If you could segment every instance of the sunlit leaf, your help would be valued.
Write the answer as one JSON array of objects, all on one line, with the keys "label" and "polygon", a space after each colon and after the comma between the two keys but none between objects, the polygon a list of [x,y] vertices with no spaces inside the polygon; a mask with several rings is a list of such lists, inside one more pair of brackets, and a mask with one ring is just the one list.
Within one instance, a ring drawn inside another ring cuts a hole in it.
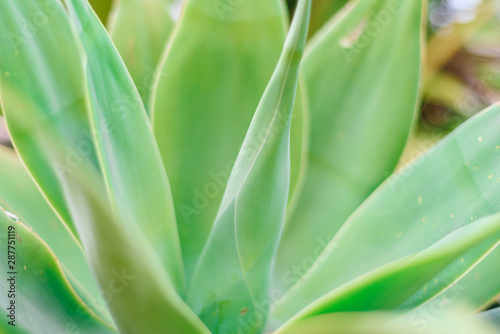
[{"label": "sunlit leaf", "polygon": [[185,287],[182,259],[170,187],[157,145],[142,102],[126,69],[103,26],[90,8],[85,0],[72,0],[67,2],[76,29],[83,45],[87,57],[86,70],[90,95],[92,129],[97,141],[98,153],[111,201],[119,216],[125,217],[124,222],[130,221],[134,225],[139,225],[170,275],[176,289],[182,294]]},{"label": "sunlit leaf", "polygon": [[155,74],[161,56],[174,25],[174,23],[168,11],[168,4],[172,1],[160,0],[120,0],[116,5],[114,16],[114,20],[109,29],[113,42],[125,63],[131,75],[145,105],[148,106],[150,95],[154,87]]},{"label": "sunlit leaf", "polygon": [[[97,175],[93,174],[91,170],[82,165],[82,172],[74,175],[61,174],[59,181],[63,185],[67,201],[87,253],[89,262],[103,291],[103,297],[107,303],[116,325],[121,333],[162,333],[167,329],[173,333],[195,333],[205,334],[209,333],[202,323],[180,298],[155,252],[140,229],[135,226],[116,219],[112,214],[103,190],[98,187]],[[54,157],[61,151],[59,145],[51,138],[45,137],[46,146],[52,148]]]},{"label": "sunlit leaf", "polygon": [[494,105],[461,126],[425,155],[414,161],[392,177],[373,193],[350,218],[328,245],[313,267],[278,304],[277,314],[285,318],[324,294],[378,267],[426,248],[452,232],[478,219],[500,211],[500,202],[496,201],[500,193],[500,179],[498,173],[500,166],[500,136],[497,130],[500,123],[500,105]]},{"label": "sunlit leaf", "polygon": [[[186,271],[188,279],[208,237],[225,189],[231,170],[260,99],[278,61],[285,38],[285,27],[284,10],[280,0],[226,1],[189,0],[165,55],[155,94],[152,120],[155,133],[172,186]],[[292,145],[302,144],[302,111],[298,99],[292,123]],[[302,152],[300,147],[292,147],[292,184],[298,179]]]},{"label": "sunlit leaf", "polygon": [[[485,256],[494,247],[500,242],[500,214],[489,216],[452,233],[425,250],[408,256],[381,267],[326,294],[303,310],[295,317],[291,321],[325,313],[366,311],[394,309],[403,304],[405,300],[412,295],[440,271],[457,260],[461,262],[467,262],[466,268],[462,268],[462,273],[466,272]],[[461,257],[466,251],[480,249],[472,256],[467,258]]]},{"label": "sunlit leaf", "polygon": [[[83,160],[92,161],[97,167],[97,163],[87,119],[87,96],[82,63],[78,44],[74,36],[68,19],[60,3],[54,0],[42,1],[29,0],[25,1],[1,1],[0,6],[0,31],[5,32],[0,35],[0,90],[2,105],[12,140],[21,158],[53,207],[77,237],[57,180],[57,172],[73,172]],[[57,133],[67,153],[62,161],[56,162],[46,155],[37,137],[44,132]],[[31,120],[35,114],[40,116],[41,123],[35,123]]]},{"label": "sunlit leaf", "polygon": [[412,319],[405,317],[394,319],[397,315],[388,313],[370,313],[366,312],[350,313],[337,313],[325,314],[309,318],[296,323],[292,326],[282,330],[278,330],[275,334],[300,334],[304,333],[319,334],[329,334],[333,333],[352,334],[439,334],[447,333],[462,334],[476,333],[479,334],[493,334],[498,332],[493,326],[481,319],[466,318],[467,312],[464,310],[455,311],[448,313],[440,313],[439,316],[431,315],[426,318]]},{"label": "sunlit leaf", "polygon": [[[80,298],[68,281],[55,255],[49,248],[28,226],[21,216],[0,200],[0,227],[2,231],[0,235],[0,246],[6,251],[0,262],[4,271],[0,283],[0,287],[4,292],[0,298],[0,303],[3,310],[9,310],[4,313],[2,321],[2,327],[9,321],[16,320],[12,323],[17,327],[7,326],[7,333],[57,333],[69,330],[78,330],[95,334],[116,333],[114,327],[107,323],[98,316]],[[9,307],[14,309],[15,318],[6,317],[5,313],[11,314]],[[14,257],[9,261],[8,254]]]},{"label": "sunlit leaf", "polygon": [[373,1],[358,1],[351,10],[339,19],[332,22],[311,42],[305,56],[302,71],[306,80],[310,110],[310,142],[307,168],[303,190],[297,201],[297,205],[288,218],[276,265],[275,287],[283,292],[299,279],[321,253],[326,245],[353,212],[383,180],[389,176],[396,166],[409,133],[417,101],[420,61],[422,1],[377,0]]},{"label": "sunlit leaf", "polygon": [[[410,307],[416,307],[409,313],[415,317],[419,317],[426,313],[430,309],[435,308],[439,308],[443,310],[455,308],[457,304],[466,304],[472,309],[477,311],[491,304],[500,293],[500,287],[496,281],[491,278],[498,275],[500,271],[497,264],[500,259],[500,247],[498,245],[483,255],[484,247],[479,247],[465,254],[430,280],[425,285],[403,304],[399,307],[406,310]],[[484,256],[479,263],[472,267],[469,265],[479,256]]]},{"label": "sunlit leaf", "polygon": [[61,264],[82,287],[80,297],[98,314],[108,322],[112,323],[109,313],[103,302],[99,303],[99,288],[87,263],[84,252],[82,247],[67,228],[55,214],[29,175],[16,156],[14,151],[4,147],[0,147],[0,197],[5,201],[30,224],[30,228],[48,245]]},{"label": "sunlit leaf", "polygon": [[[299,67],[306,40],[311,4],[309,0],[300,0],[294,20],[281,58],[256,112],[230,177],[226,191],[210,237],[205,247],[193,277],[188,299],[189,304],[212,331],[224,333],[237,331],[251,333],[258,333],[264,324],[267,315],[269,284],[274,257],[284,222],[290,182],[290,126],[298,79]],[[217,273],[217,280],[206,279],[212,273]]]}]

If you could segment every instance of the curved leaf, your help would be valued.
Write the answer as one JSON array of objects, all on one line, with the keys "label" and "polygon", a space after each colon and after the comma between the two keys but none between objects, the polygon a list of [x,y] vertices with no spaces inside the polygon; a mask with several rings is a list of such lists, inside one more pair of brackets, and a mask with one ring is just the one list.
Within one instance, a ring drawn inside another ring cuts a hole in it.
[{"label": "curved leaf", "polygon": [[[191,277],[192,271],[208,237],[234,163],[260,99],[278,61],[285,38],[284,9],[280,0],[226,1],[188,0],[177,28],[173,35],[163,59],[155,90],[152,119],[154,130],[172,186],[187,278]],[[298,98],[292,124],[292,144],[302,143],[302,112]],[[292,147],[292,179],[298,179],[300,166],[295,165],[302,160],[301,147]]]},{"label": "curved leaf", "polygon": [[[258,333],[264,325],[269,304],[269,283],[272,265],[285,216],[290,180],[290,124],[298,81],[299,67],[306,40],[311,4],[310,0],[300,0],[297,11],[278,66],[264,94],[251,124],[231,175],[213,230],[201,256],[193,276],[188,299],[189,304],[213,332],[236,332]],[[218,276],[217,280],[207,280],[207,276],[215,272]]]},{"label": "curved leaf", "polygon": [[304,333],[317,334],[329,334],[333,333],[352,334],[439,334],[447,333],[462,334],[476,333],[479,334],[493,334],[497,332],[493,326],[486,322],[480,319],[466,318],[466,312],[461,310],[438,315],[439,317],[433,315],[428,318],[409,319],[405,317],[398,319],[394,319],[397,315],[388,313],[363,312],[351,313],[337,313],[325,314],[302,320],[296,323],[291,327],[275,332],[275,334],[300,334]]},{"label": "curved leaf", "polygon": [[497,246],[490,250],[474,267],[470,268],[470,262],[475,260],[481,253],[481,248],[472,251],[465,254],[433,278],[423,287],[407,300],[400,308],[405,309],[412,306],[416,308],[410,312],[410,316],[415,317],[420,317],[431,309],[438,308],[444,310],[456,307],[456,304],[466,304],[475,311],[477,311],[491,304],[500,293],[500,284],[491,278],[497,276],[500,270],[497,265],[500,258],[500,248],[497,243]]},{"label": "curved leaf", "polygon": [[171,278],[174,285],[182,296],[185,286],[180,246],[169,182],[161,160],[160,154],[142,102],[125,67],[104,28],[89,6],[86,0],[72,0],[67,3],[75,27],[81,40],[87,56],[86,68],[90,95],[92,129],[96,139],[98,154],[111,202],[118,214],[124,217],[123,221],[139,225],[161,260]]},{"label": "curved leaf", "polygon": [[76,293],[102,318],[111,323],[113,323],[106,307],[97,301],[99,294],[99,288],[92,274],[81,245],[75,239],[67,228],[54,213],[18,159],[14,151],[4,147],[0,147],[0,197],[25,219],[31,223],[30,227],[48,246],[68,273],[76,280],[76,284],[82,284],[83,288]]},{"label": "curved leaf", "polygon": [[[102,289],[102,296],[108,306],[120,333],[162,333],[166,330],[175,334],[193,333],[208,334],[209,332],[202,323],[178,295],[172,281],[140,228],[130,223],[125,223],[120,215],[114,216],[109,208],[110,204],[106,197],[104,188],[100,188],[99,175],[83,163],[80,173],[72,175],[59,174],[59,182],[63,187],[65,196],[84,246],[92,269]],[[61,154],[61,147],[55,139],[46,135],[44,142],[54,156]]]},{"label": "curved leaf", "polygon": [[[82,301],[69,283],[55,255],[49,248],[26,224],[13,210],[0,200],[0,227],[3,231],[0,235],[0,245],[6,252],[0,261],[3,270],[8,270],[0,283],[0,287],[4,292],[0,298],[0,303],[3,310],[15,306],[15,318],[2,318],[2,325],[7,321],[14,320],[15,327],[13,332],[9,326],[8,333],[20,333],[24,332],[33,333],[57,333],[69,330],[78,330],[84,332],[100,334],[111,333],[116,333],[115,329],[101,319]],[[12,253],[8,253],[16,258],[7,263],[7,252],[8,248]]]},{"label": "curved leaf", "polygon": [[151,93],[154,87],[155,74],[158,64],[167,41],[174,26],[173,20],[168,12],[168,5],[170,1],[160,0],[119,0],[114,11],[114,20],[109,29],[113,42],[125,63],[131,75],[145,105],[149,111],[148,107]]},{"label": "curved leaf", "polygon": [[465,258],[459,258],[467,251],[478,247],[482,250],[472,259],[468,259],[467,268],[463,268],[465,272],[471,268],[487,254],[494,247],[500,242],[500,215],[496,214],[483,219],[452,233],[425,250],[401,259],[375,270],[338,288],[323,296],[303,310],[289,322],[325,313],[385,310],[397,308],[409,297],[437,273],[457,259],[463,263]]},{"label": "curved leaf", "polygon": [[284,292],[304,274],[349,216],[396,167],[409,133],[417,101],[420,64],[422,1],[377,0],[373,1],[358,1],[351,10],[338,20],[331,22],[310,44],[305,56],[302,71],[306,80],[310,107],[310,140],[308,164],[302,191],[297,200],[297,205],[287,218],[287,224],[278,255],[275,278],[275,287]]},{"label": "curved leaf", "polygon": [[500,202],[496,201],[500,194],[500,180],[497,172],[500,168],[500,136],[497,129],[500,124],[500,105],[495,105],[467,122],[456,130],[426,154],[395,174],[370,196],[350,218],[329,244],[312,268],[277,304],[276,314],[285,319],[295,313],[301,308],[328,292],[378,267],[423,249],[452,232],[478,219],[500,211]]},{"label": "curved leaf", "polygon": [[[72,173],[83,160],[91,161],[97,166],[96,158],[87,119],[87,99],[83,68],[78,45],[65,12],[57,0],[40,1],[28,0],[26,1],[1,1],[0,6],[0,31],[5,32],[0,35],[0,98],[14,146],[33,177],[55,210],[78,239],[74,226],[70,218],[56,175],[59,171]],[[45,132],[56,133],[65,145],[66,154],[62,160],[56,163],[47,154],[37,138]],[[40,123],[34,123],[32,119],[34,115],[41,115]]]}]

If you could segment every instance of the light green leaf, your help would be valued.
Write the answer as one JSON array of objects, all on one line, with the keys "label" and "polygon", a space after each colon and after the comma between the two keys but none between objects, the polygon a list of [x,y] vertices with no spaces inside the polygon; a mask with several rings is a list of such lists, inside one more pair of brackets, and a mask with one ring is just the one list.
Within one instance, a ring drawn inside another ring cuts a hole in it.
[{"label": "light green leaf", "polygon": [[153,248],[157,253],[180,294],[184,294],[185,284],[181,252],[169,182],[161,158],[145,109],[134,85],[124,65],[104,28],[89,6],[86,0],[70,0],[67,4],[75,27],[83,45],[87,58],[86,70],[90,95],[92,128],[95,136],[100,161],[111,202],[119,216],[124,217],[123,221],[140,226]]},{"label": "light green leaf", "polygon": [[174,23],[168,11],[168,5],[171,1],[161,0],[121,0],[116,3],[114,11],[114,20],[111,24],[109,29],[113,42],[125,63],[131,75],[145,105],[149,111],[150,96],[153,89],[156,71],[158,64],[167,41],[174,26]]},{"label": "light green leaf", "polygon": [[[408,307],[414,307],[410,314],[415,317],[420,317],[431,309],[436,308],[444,310],[456,307],[456,304],[466,304],[475,311],[477,311],[491,304],[500,293],[500,284],[491,278],[498,275],[500,270],[497,265],[500,260],[500,247],[498,245],[492,249],[486,254],[484,254],[484,246],[473,250],[465,254],[433,278],[423,287],[404,303],[399,307],[402,309],[408,309]],[[480,262],[471,267],[471,263],[479,256],[483,256]]]},{"label": "light green leaf", "polygon": [[[65,332],[69,330],[100,334],[111,333],[116,333],[115,329],[94,313],[80,298],[66,278],[62,268],[53,252],[28,226],[24,220],[0,199],[0,246],[5,250],[5,254],[0,261],[3,272],[0,287],[4,292],[0,298],[0,303],[3,310],[15,306],[15,319],[2,317],[2,328],[7,321],[15,320],[16,329],[7,325],[8,333],[54,333]],[[15,257],[8,262],[8,254]],[[9,249],[12,253],[7,253]]]},{"label": "light green leaf", "polygon": [[[152,119],[155,133],[172,186],[187,277],[188,281],[209,234],[224,192],[233,165],[260,99],[278,61],[285,38],[285,11],[280,0],[227,1],[188,0],[177,28],[165,54],[157,80]],[[302,111],[298,98],[292,124],[292,145],[302,144]],[[301,147],[292,147],[292,184],[299,178],[302,156]]]},{"label": "light green leaf", "polygon": [[[224,197],[211,234],[201,256],[193,277],[188,299],[188,303],[212,331],[223,333],[236,331],[250,333],[259,333],[266,320],[269,295],[269,283],[272,265],[285,217],[290,180],[290,125],[298,81],[299,67],[307,35],[311,2],[307,0],[300,0],[295,16],[281,59],[257,109],[229,180]],[[218,275],[216,280],[206,279],[214,273]]]},{"label": "light green leaf", "polygon": [[[379,268],[334,290],[323,296],[296,315],[290,322],[319,314],[337,312],[348,312],[382,310],[388,310],[395,309],[445,267],[449,265],[456,260],[465,261],[459,258],[468,250],[477,248],[481,250],[472,259],[468,259],[468,268],[463,268],[463,273],[471,268],[487,254],[500,240],[500,215],[496,214],[485,218],[452,233],[425,250],[400,259]],[[446,285],[442,281],[440,285]]]},{"label": "light green leaf", "polygon": [[275,314],[284,320],[326,293],[335,289],[349,281],[381,266],[426,248],[450,233],[478,219],[500,211],[500,204],[497,200],[500,194],[500,136],[498,130],[500,123],[500,105],[495,105],[467,122],[456,130],[426,154],[413,162],[393,176],[371,195],[350,218],[329,244],[312,268],[279,302]]},{"label": "light green leaf", "polygon": [[102,318],[111,324],[112,321],[106,306],[98,302],[99,288],[90,270],[82,247],[67,228],[55,214],[18,159],[14,151],[8,148],[0,147],[0,198],[9,203],[11,207],[30,223],[30,227],[50,248],[68,274],[70,281],[74,278],[76,284],[82,284],[82,289],[78,290],[74,284],[73,287],[82,299]]},{"label": "light green leaf", "polygon": [[297,200],[297,205],[287,218],[284,236],[279,249],[274,284],[277,290],[284,292],[302,276],[351,214],[385,178],[391,174],[397,164],[410,131],[413,116],[417,101],[420,62],[422,1],[377,0],[356,2],[353,8],[341,18],[330,23],[311,43],[306,51],[302,71],[306,80],[310,110],[310,139],[308,165],[301,194]]},{"label": "light green leaf", "polygon": [[[33,177],[51,204],[76,237],[75,228],[71,220],[57,181],[57,171],[73,172],[83,160],[92,161],[97,167],[97,163],[87,119],[87,100],[83,69],[78,45],[65,12],[58,1],[52,0],[43,1],[27,0],[25,1],[1,1],[0,6],[0,42],[0,90],[2,106],[14,146]],[[57,133],[67,153],[62,161],[55,163],[46,154],[38,139],[39,133],[46,132]],[[34,114],[41,115],[40,123],[34,123],[32,119]]]},{"label": "light green leaf", "polygon": [[333,333],[352,334],[439,334],[447,333],[460,334],[493,334],[497,332],[493,326],[481,319],[475,319],[470,317],[466,317],[468,313],[461,310],[455,310],[454,312],[439,314],[439,317],[435,316],[428,318],[410,319],[406,317],[395,319],[396,315],[388,313],[363,312],[353,313],[334,313],[321,315],[299,321],[289,328],[277,331],[275,334],[300,334],[304,333],[315,334],[329,334]]},{"label": "light green leaf", "polygon": [[[209,332],[178,295],[170,278],[166,272],[154,250],[149,244],[144,234],[137,226],[118,220],[111,214],[104,189],[99,189],[99,176],[92,173],[92,169],[88,169],[83,164],[81,173],[72,175],[60,174],[60,183],[64,188],[69,207],[87,253],[90,264],[103,291],[103,297],[106,301],[120,333],[132,334],[139,333],[162,333],[166,330],[174,334],[197,333],[209,334]],[[54,156],[58,155],[60,148],[53,139],[45,137],[46,147],[50,147]]]}]

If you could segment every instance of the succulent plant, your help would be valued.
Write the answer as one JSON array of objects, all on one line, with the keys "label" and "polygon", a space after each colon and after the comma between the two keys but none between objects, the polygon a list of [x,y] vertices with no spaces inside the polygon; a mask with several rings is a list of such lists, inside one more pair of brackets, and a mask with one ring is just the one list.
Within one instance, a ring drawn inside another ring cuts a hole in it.
[{"label": "succulent plant", "polygon": [[[418,0],[352,0],[308,41],[311,0],[298,0],[291,23],[283,0],[187,0],[178,21],[167,11],[169,0],[120,0],[108,33],[86,0],[5,0],[0,2],[0,92],[2,109],[14,148],[0,147],[0,243],[5,251],[0,262],[2,272],[0,305],[7,312],[0,326],[4,333],[265,333],[495,333],[492,325],[469,313],[485,308],[500,291],[497,279],[500,236],[500,105],[494,105],[470,119],[427,152],[393,173],[404,149],[418,108],[426,2]],[[315,19],[313,27],[321,25],[326,14]]]}]

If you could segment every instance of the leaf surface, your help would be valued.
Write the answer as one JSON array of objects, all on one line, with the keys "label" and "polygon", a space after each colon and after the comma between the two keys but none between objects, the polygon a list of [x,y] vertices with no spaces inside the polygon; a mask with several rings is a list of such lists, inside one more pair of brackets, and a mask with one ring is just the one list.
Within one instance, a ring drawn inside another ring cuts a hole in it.
[{"label": "leaf surface", "polygon": [[305,78],[310,108],[310,141],[308,151],[308,160],[302,191],[298,198],[294,210],[290,211],[278,255],[274,284],[276,289],[284,292],[294,284],[308,269],[351,214],[392,172],[397,164],[409,134],[417,100],[420,65],[420,42],[422,1],[409,1],[378,0],[354,2],[352,9],[330,23],[309,44],[302,67],[302,72]]},{"label": "leaf surface", "polygon": [[169,0],[122,0],[116,3],[116,8],[114,8],[114,20],[111,24],[109,29],[113,42],[120,54],[130,73],[146,107],[148,107],[151,93],[153,90],[157,67],[168,39],[174,27],[174,22],[168,11]]},{"label": "leaf surface", "polygon": [[[70,218],[57,178],[59,172],[72,173],[83,160],[90,161],[97,167],[97,162],[87,118],[87,97],[81,56],[78,45],[65,12],[60,3],[54,0],[44,1],[26,0],[28,1],[1,1],[0,6],[0,30],[4,32],[0,37],[0,90],[2,107],[14,146],[33,177],[55,210],[77,238],[74,225]],[[45,152],[38,139],[39,135],[45,131],[58,134],[66,152],[64,158],[56,164]],[[40,115],[40,123],[36,124],[32,120],[34,115]]]},{"label": "leaf surface", "polygon": [[[161,333],[168,329],[170,333],[178,334],[191,333],[209,334],[208,330],[179,296],[171,279],[162,264],[154,249],[139,226],[125,222],[123,216],[114,214],[98,173],[86,164],[82,164],[79,173],[71,174],[59,174],[59,182],[64,190],[64,195],[87,254],[88,261],[101,288],[102,298],[106,301],[114,321],[120,333]],[[48,135],[43,138],[44,145],[50,152],[52,156],[59,159],[63,151],[56,137]]]},{"label": "leaf surface", "polygon": [[[231,175],[213,230],[201,256],[190,287],[188,303],[213,332],[239,332],[256,333],[260,332],[265,322],[269,300],[269,283],[272,265],[284,221],[290,184],[290,126],[298,80],[299,67],[306,40],[311,4],[309,0],[301,0],[298,5],[294,20],[281,57],[275,72],[264,94],[253,119]],[[217,280],[211,280],[206,278],[217,272]]]},{"label": "leaf surface", "polygon": [[86,70],[91,106],[91,120],[99,157],[106,185],[112,204],[118,215],[124,217],[123,221],[140,227],[160,258],[179,293],[184,294],[185,284],[181,252],[170,186],[153,133],[140,97],[124,65],[104,28],[85,0],[72,0],[67,3],[75,28],[81,40],[87,57]]},{"label": "leaf surface", "polygon": [[[280,0],[226,1],[188,0],[178,25],[171,39],[161,64],[161,71],[157,76],[152,119],[154,130],[172,186],[187,277],[188,281],[210,232],[234,163],[257,106],[277,64],[285,38],[285,29],[284,9]],[[298,97],[292,125],[292,163],[292,180],[298,180],[302,161],[302,111]]]},{"label": "leaf surface", "polygon": [[[65,271],[74,278],[75,282],[73,286],[81,298],[103,319],[112,325],[112,320],[104,303],[99,301],[99,288],[87,262],[82,246],[74,237],[53,211],[17,157],[15,152],[8,148],[0,147],[0,198],[7,202],[22,217],[28,221],[33,232],[43,240],[55,255]],[[81,284],[81,290],[75,287]]]},{"label": "leaf surface", "polygon": [[[41,332],[50,333],[57,333],[69,330],[79,330],[85,332],[100,334],[116,333],[114,327],[105,322],[99,317],[80,298],[68,281],[58,260],[50,249],[27,225],[24,220],[0,199],[0,226],[3,231],[0,235],[0,246],[5,250],[5,254],[0,261],[3,269],[8,271],[2,277],[0,287],[4,292],[0,298],[1,309],[6,310],[14,300],[16,329],[7,325],[8,333],[37,333]],[[7,254],[8,246],[12,247],[9,254],[15,257],[8,263]],[[2,327],[9,320],[4,316]]]},{"label": "leaf surface", "polygon": [[[439,272],[456,260],[466,263],[465,257],[460,257],[469,250],[479,248],[475,255],[467,258],[467,268],[463,268],[463,274],[472,268],[500,242],[500,215],[496,214],[484,218],[477,222],[468,225],[452,233],[425,250],[400,259],[379,268],[338,288],[323,296],[302,311],[289,322],[323,313],[386,310],[395,309]],[[440,285],[447,285],[442,281]]]},{"label": "leaf surface", "polygon": [[496,200],[500,194],[500,146],[500,137],[497,130],[500,123],[500,105],[494,105],[462,125],[427,153],[398,172],[375,191],[351,217],[331,241],[312,268],[277,304],[276,314],[284,319],[326,293],[376,268],[424,249],[456,230],[482,218],[500,211],[500,203]]},{"label": "leaf surface", "polygon": [[481,334],[493,334],[497,332],[493,326],[481,319],[477,319],[467,318],[467,313],[460,309],[449,313],[441,314],[439,318],[433,317],[429,319],[425,318],[411,319],[404,317],[398,319],[394,319],[396,315],[388,313],[368,312],[346,313],[337,313],[325,314],[305,319],[296,323],[289,328],[277,331],[276,334],[300,334],[304,333],[319,334],[329,334],[333,333],[352,334],[403,334],[441,334],[445,333],[464,334],[474,333]]}]

